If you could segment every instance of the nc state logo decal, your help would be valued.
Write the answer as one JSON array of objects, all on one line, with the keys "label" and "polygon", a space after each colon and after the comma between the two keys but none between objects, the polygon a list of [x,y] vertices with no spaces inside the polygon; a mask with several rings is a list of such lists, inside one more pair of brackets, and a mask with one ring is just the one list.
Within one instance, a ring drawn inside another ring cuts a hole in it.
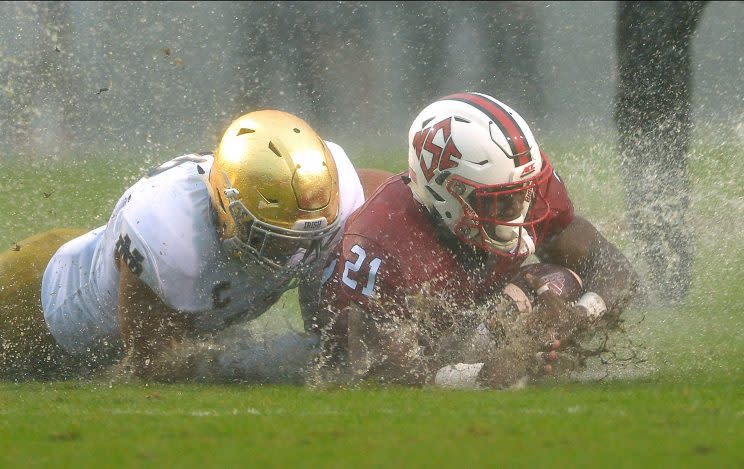
[{"label": "nc state logo decal", "polygon": [[[421,130],[414,135],[412,144],[418,158],[422,171],[428,183],[434,175],[435,168],[441,171],[458,166],[458,162],[451,158],[459,159],[463,157],[457,148],[451,137],[451,117],[445,119]],[[440,147],[434,143],[434,139],[441,130],[442,133],[444,145]],[[432,154],[431,163],[427,166],[426,162],[422,154],[423,149]]]}]

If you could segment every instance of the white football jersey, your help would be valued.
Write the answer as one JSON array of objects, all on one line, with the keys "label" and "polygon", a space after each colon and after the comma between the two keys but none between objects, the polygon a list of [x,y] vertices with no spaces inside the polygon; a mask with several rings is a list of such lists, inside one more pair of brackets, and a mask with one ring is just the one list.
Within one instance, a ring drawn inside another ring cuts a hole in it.
[{"label": "white football jersey", "polygon": [[[63,245],[52,258],[45,271],[42,284],[42,304],[47,325],[58,343],[71,353],[81,353],[98,341],[114,342],[120,339],[117,317],[119,274],[115,259],[119,255],[140,279],[153,290],[168,307],[196,317],[197,327],[202,331],[216,331],[238,320],[255,318],[263,313],[287,290],[295,286],[293,274],[277,274],[256,263],[246,264],[223,251],[211,213],[210,200],[203,173],[208,175],[213,159],[212,155],[189,154],[170,160],[130,187],[119,200],[107,224]],[[339,176],[341,229],[327,250],[333,249],[340,239],[346,219],[364,202],[362,186],[352,164],[340,146],[326,141],[334,158]],[[322,275],[319,271],[308,275]]]}]

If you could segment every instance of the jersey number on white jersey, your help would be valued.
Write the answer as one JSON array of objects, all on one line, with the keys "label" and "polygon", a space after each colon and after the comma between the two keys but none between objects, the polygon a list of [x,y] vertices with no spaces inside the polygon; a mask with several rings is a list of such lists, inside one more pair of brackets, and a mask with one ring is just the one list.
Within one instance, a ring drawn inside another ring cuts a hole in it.
[{"label": "jersey number on white jersey", "polygon": [[134,275],[139,276],[142,272],[142,261],[145,259],[137,249],[131,249],[131,240],[129,235],[120,235],[115,247],[115,256],[116,256],[124,260],[127,265]]}]

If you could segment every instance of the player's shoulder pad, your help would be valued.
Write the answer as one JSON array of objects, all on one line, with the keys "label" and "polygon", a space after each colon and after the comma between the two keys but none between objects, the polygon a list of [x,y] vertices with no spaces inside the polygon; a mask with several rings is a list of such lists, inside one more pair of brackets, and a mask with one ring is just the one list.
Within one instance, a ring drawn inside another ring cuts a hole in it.
[{"label": "player's shoulder pad", "polygon": [[324,140],[324,142],[331,152],[335,154],[342,154],[346,157],[346,154],[344,150],[340,145],[330,141],[326,140]]},{"label": "player's shoulder pad", "polygon": [[342,147],[332,142],[325,141],[334,160],[336,167],[339,180],[340,204],[340,215],[343,225],[351,214],[364,203],[364,194],[362,185],[358,175],[352,163]]},{"label": "player's shoulder pad", "polygon": [[153,177],[176,167],[189,163],[195,164],[197,168],[202,168],[203,171],[206,171],[205,166],[211,166],[211,162],[213,161],[213,156],[211,152],[205,152],[201,153],[193,153],[180,156],[167,161],[159,166],[148,171],[146,177],[149,178]]}]

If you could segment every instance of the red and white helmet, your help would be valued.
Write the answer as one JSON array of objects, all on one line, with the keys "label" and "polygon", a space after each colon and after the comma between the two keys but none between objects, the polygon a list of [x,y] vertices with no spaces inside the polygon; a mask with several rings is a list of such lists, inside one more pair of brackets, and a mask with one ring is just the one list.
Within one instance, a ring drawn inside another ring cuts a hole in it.
[{"label": "red and white helmet", "polygon": [[[530,129],[522,117],[509,107],[490,96],[478,93],[458,93],[440,99],[429,105],[415,118],[409,132],[409,174],[414,197],[432,213],[437,215],[454,234],[464,242],[498,255],[512,256],[529,254],[534,251],[534,225],[548,217],[549,207],[537,187],[551,175],[552,167],[540,150]],[[540,213],[528,214],[537,198],[543,198]]]}]

